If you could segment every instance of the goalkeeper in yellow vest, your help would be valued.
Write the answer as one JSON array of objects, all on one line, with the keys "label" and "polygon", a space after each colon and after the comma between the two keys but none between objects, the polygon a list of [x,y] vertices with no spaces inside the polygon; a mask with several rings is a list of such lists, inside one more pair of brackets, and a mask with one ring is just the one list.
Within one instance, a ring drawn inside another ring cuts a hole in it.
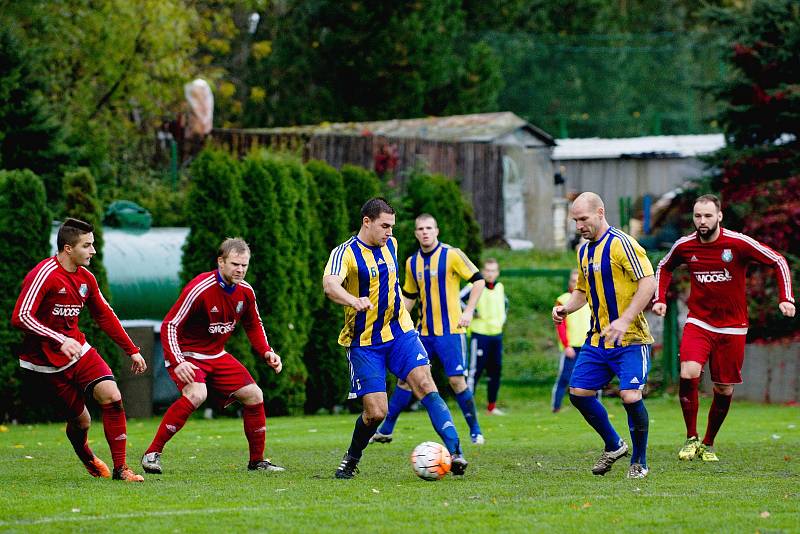
[{"label": "goalkeeper in yellow vest", "polygon": [[[480,272],[461,250],[438,241],[439,229],[435,218],[429,214],[422,214],[415,219],[415,236],[420,244],[420,249],[407,259],[405,280],[402,290],[404,304],[410,312],[418,298],[421,304],[417,328],[423,345],[430,356],[438,358],[443,366],[469,428],[472,442],[476,444],[484,444],[484,439],[477,418],[472,392],[467,383],[466,340],[465,331],[471,322],[475,308],[483,290],[485,283]],[[391,442],[395,424],[400,414],[412,398],[412,393],[407,383],[400,379],[389,401],[388,412],[382,425],[372,438],[372,442],[387,443]],[[466,307],[462,311],[460,301],[460,280],[467,280],[473,284]]]},{"label": "goalkeeper in yellow vest", "polygon": [[[482,273],[486,286],[479,299],[471,326],[470,359],[468,385],[474,393],[484,369],[487,373],[487,414],[492,415],[506,415],[503,411],[496,407],[502,370],[503,330],[507,315],[508,303],[503,284],[496,281],[500,273],[499,264],[495,258],[487,258],[483,263]],[[471,289],[469,284],[462,292],[462,300]]]}]

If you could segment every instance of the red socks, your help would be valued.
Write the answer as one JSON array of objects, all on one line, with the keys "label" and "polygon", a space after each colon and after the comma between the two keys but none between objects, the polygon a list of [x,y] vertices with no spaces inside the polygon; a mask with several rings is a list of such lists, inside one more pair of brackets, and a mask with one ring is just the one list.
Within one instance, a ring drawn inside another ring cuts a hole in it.
[{"label": "red socks", "polygon": [[491,412],[492,411],[495,409],[496,405],[496,403],[492,402],[493,403],[488,403],[487,408],[487,410]]},{"label": "red socks", "polygon": [[264,460],[265,438],[266,426],[264,405],[263,402],[255,405],[243,405],[243,420],[244,430],[249,446],[250,462]]},{"label": "red socks", "polygon": [[90,462],[93,459],[94,455],[88,444],[87,438],[88,434],[88,429],[83,429],[69,422],[66,424],[66,434],[80,460],[85,464]]},{"label": "red socks", "polygon": [[126,428],[126,419],[122,400],[101,405],[103,425],[106,438],[111,452],[114,468],[120,468],[126,465],[126,445],[127,441]]},{"label": "red socks", "polygon": [[713,400],[709,412],[707,428],[705,436],[702,443],[712,447],[715,438],[728,412],[732,400],[732,396],[722,395],[715,391]]},{"label": "red socks", "polygon": [[145,453],[162,452],[165,445],[184,425],[196,408],[187,397],[182,395],[169,408],[162,419],[155,437]]},{"label": "red socks", "polygon": [[679,384],[679,399],[685,422],[687,433],[687,438],[698,436],[697,427],[697,419],[699,404],[698,393],[700,377],[694,378],[681,378]]}]

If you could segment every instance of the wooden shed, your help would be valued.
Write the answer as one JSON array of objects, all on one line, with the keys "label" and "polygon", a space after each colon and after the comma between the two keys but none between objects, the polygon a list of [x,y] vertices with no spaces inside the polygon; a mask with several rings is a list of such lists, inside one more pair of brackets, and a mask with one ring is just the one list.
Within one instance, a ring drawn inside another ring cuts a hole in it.
[{"label": "wooden shed", "polygon": [[683,184],[688,180],[702,176],[705,164],[698,158],[726,146],[723,134],[655,136],[632,138],[603,138],[559,139],[553,154],[554,165],[562,167],[567,189],[577,192],[594,191],[605,200],[608,221],[613,225],[620,225],[619,197],[630,197],[635,201],[648,194],[657,198]]},{"label": "wooden shed", "polygon": [[405,171],[421,164],[429,172],[442,174],[458,180],[462,191],[472,202],[484,239],[550,241],[552,215],[553,175],[550,155],[555,142],[550,135],[510,112],[353,123],[324,123],[319,125],[258,129],[216,129],[211,133],[215,141],[242,155],[256,146],[299,151],[304,160],[319,159],[339,169],[345,163],[373,169],[383,147],[392,145],[396,149],[397,163],[394,176],[401,182]]}]

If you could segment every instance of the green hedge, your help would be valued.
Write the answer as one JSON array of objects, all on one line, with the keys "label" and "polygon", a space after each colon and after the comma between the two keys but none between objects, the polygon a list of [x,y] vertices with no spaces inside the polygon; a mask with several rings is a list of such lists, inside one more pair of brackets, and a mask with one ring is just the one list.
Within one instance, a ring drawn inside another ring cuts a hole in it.
[{"label": "green hedge", "polygon": [[4,290],[0,293],[0,302],[3,312],[0,316],[0,354],[4,355],[0,361],[0,382],[3,386],[0,390],[0,419],[5,420],[17,419],[30,420],[37,417],[32,408],[24,402],[26,396],[33,397],[36,392],[26,391],[16,349],[23,336],[21,331],[10,325],[11,314],[20,292],[23,278],[33,267],[50,254],[50,215],[47,208],[45,188],[41,179],[29,170],[0,171],[0,225],[4,230],[3,245],[0,249],[0,281]]},{"label": "green hedge", "polygon": [[439,237],[441,241],[462,249],[473,262],[478,262],[483,247],[480,231],[471,206],[461,192],[457,182],[439,174],[414,173],[407,181],[401,204],[395,234],[398,240],[400,252],[403,259],[418,249],[419,245],[414,235],[414,220],[419,214],[428,213],[436,218],[440,231]]},{"label": "green hedge", "polygon": [[347,205],[345,201],[346,192],[342,175],[334,168],[320,161],[312,161],[306,167],[312,178],[318,191],[317,204],[314,210],[322,224],[320,248],[315,251],[317,262],[310,274],[317,293],[323,300],[312,316],[311,332],[304,353],[304,359],[307,367],[310,371],[306,386],[306,412],[313,413],[321,409],[330,410],[343,403],[347,396],[349,388],[349,378],[348,365],[343,349],[339,346],[337,341],[344,315],[342,307],[325,298],[321,289],[322,273],[331,250],[348,238],[348,216]]},{"label": "green hedge", "polygon": [[[90,170],[86,168],[79,168],[67,173],[64,177],[63,181],[65,205],[64,217],[71,217],[86,221],[94,226],[94,246],[97,252],[92,259],[89,268],[96,278],[101,291],[110,303],[112,299],[110,292],[107,274],[103,261],[104,238],[102,225],[103,211],[99,202],[96,181]],[[87,311],[81,314],[79,321],[79,328],[86,336],[87,341],[99,352],[115,373],[119,374],[121,364],[127,359],[122,351],[98,325]]]}]

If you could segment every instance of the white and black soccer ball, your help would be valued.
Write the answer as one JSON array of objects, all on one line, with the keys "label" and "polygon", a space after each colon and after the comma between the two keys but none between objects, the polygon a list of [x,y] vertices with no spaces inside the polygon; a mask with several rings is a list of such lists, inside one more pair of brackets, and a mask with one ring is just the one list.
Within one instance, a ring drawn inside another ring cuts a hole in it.
[{"label": "white and black soccer ball", "polygon": [[451,456],[448,450],[442,445],[436,442],[428,441],[420,444],[415,448],[411,454],[410,459],[412,467],[416,475],[425,480],[432,481],[438,480],[445,476],[451,469]]}]

